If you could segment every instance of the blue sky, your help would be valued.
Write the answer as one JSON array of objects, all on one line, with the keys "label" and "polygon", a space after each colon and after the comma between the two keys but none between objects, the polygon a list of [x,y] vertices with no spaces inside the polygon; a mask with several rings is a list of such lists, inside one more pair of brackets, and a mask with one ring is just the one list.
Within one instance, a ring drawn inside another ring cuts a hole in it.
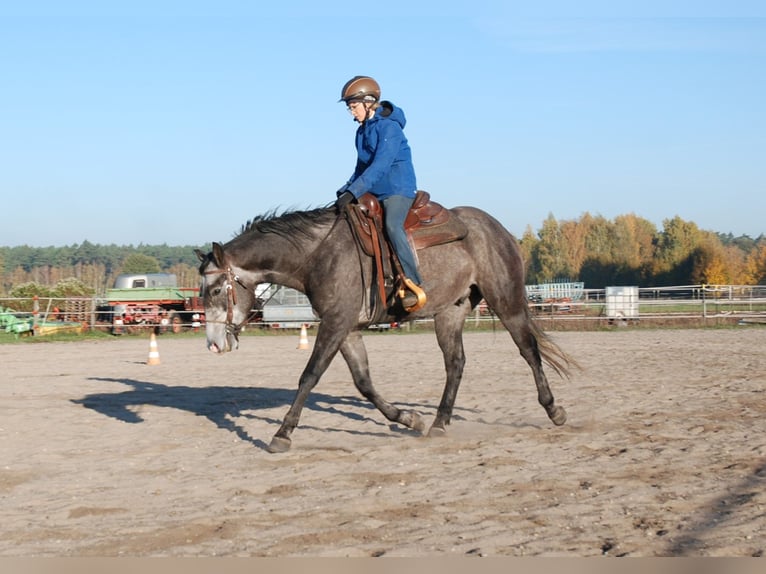
[{"label": "blue sky", "polygon": [[354,168],[353,122],[338,98],[342,84],[354,74],[372,75],[382,84],[383,96],[404,109],[419,185],[445,206],[473,205],[491,212],[517,237],[530,225],[535,232],[550,213],[560,220],[577,218],[585,212],[610,218],[632,212],[662,227],[662,221],[677,215],[709,230],[755,237],[766,232],[766,11],[760,2],[536,2],[491,1],[455,2],[204,2],[188,1],[39,2],[33,0],[0,6],[0,245],[63,246],[77,243],[198,245],[228,240],[247,219],[272,209],[307,208],[327,204]]}]

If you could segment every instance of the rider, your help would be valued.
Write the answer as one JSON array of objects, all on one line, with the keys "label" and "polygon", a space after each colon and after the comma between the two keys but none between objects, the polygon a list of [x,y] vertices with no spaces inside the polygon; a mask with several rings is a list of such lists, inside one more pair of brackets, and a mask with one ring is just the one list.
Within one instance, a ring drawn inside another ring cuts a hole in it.
[{"label": "rider", "polygon": [[387,234],[405,273],[403,281],[408,290],[402,299],[402,305],[407,312],[422,307],[426,299],[415,255],[407,239],[404,229],[404,222],[415,197],[416,179],[409,145],[403,131],[406,121],[403,111],[387,101],[380,101],[380,87],[374,79],[368,76],[355,76],[343,86],[340,100],[346,104],[355,121],[360,124],[356,132],[357,163],[353,175],[337,192],[336,208],[340,211],[368,191],[381,202]]}]

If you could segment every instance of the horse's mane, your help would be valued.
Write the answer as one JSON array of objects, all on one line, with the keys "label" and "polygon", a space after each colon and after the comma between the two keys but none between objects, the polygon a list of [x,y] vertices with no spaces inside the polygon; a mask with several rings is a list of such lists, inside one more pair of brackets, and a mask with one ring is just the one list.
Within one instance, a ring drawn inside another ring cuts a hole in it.
[{"label": "horse's mane", "polygon": [[312,237],[312,230],[319,224],[334,220],[335,216],[333,207],[321,207],[308,210],[289,210],[280,213],[273,209],[246,222],[234,237],[239,237],[256,232],[261,233],[271,233],[294,240],[298,236]]}]

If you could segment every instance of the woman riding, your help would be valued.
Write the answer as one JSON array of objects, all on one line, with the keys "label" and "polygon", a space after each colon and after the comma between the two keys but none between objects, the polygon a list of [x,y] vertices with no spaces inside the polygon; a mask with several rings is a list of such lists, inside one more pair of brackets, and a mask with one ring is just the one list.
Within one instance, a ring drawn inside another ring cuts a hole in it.
[{"label": "woman riding", "polygon": [[357,163],[351,178],[337,192],[336,208],[340,212],[350,203],[368,192],[375,196],[382,206],[386,232],[400,262],[405,276],[402,281],[408,290],[402,299],[402,307],[409,312],[418,309],[424,304],[426,299],[415,255],[408,241],[404,228],[404,222],[415,197],[416,189],[416,179],[409,144],[403,132],[406,121],[403,111],[387,101],[380,101],[381,92],[378,83],[370,76],[355,76],[343,86],[340,101],[345,103],[354,120],[360,124],[356,132]]}]

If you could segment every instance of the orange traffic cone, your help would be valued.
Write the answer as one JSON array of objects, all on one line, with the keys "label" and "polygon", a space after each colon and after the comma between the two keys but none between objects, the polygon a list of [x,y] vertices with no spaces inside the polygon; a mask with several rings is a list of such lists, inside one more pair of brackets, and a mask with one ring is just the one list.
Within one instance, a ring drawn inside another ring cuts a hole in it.
[{"label": "orange traffic cone", "polygon": [[301,350],[309,349],[309,344],[306,325],[304,324],[301,328],[300,338],[299,343],[297,348]]},{"label": "orange traffic cone", "polygon": [[155,332],[151,332],[150,343],[149,355],[147,361],[147,365],[156,365],[160,364],[160,360],[157,343]]}]

